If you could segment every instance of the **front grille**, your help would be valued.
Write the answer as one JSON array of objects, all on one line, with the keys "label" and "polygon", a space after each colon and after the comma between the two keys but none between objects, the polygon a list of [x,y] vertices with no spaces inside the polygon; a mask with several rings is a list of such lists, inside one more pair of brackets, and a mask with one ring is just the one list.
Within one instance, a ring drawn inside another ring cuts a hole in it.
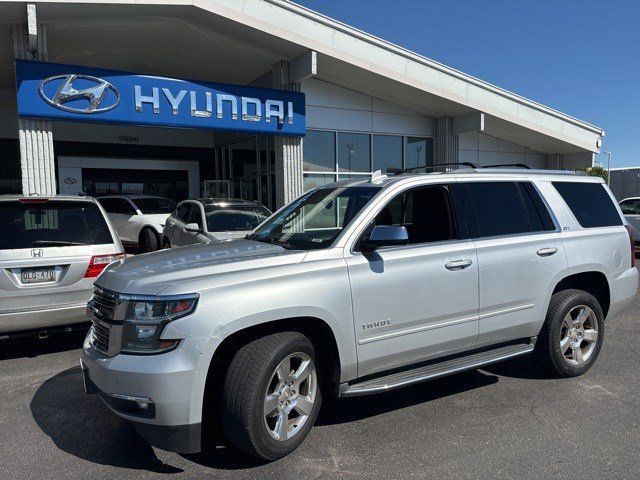
[{"label": "front grille", "polygon": [[118,303],[118,296],[116,293],[96,287],[92,298],[89,304],[92,314],[91,318],[93,326],[91,341],[95,348],[106,354],[110,353],[110,346],[111,330],[113,325],[115,310]]}]

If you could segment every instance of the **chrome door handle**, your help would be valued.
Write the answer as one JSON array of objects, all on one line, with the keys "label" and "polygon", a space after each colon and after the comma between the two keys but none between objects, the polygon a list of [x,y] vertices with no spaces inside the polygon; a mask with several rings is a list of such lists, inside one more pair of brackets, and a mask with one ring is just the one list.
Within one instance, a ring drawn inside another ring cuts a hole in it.
[{"label": "chrome door handle", "polygon": [[445,268],[452,271],[459,270],[461,270],[468,267],[472,264],[472,260],[456,260],[445,264]]},{"label": "chrome door handle", "polygon": [[537,252],[538,255],[542,257],[549,256],[553,255],[553,254],[557,253],[558,249],[559,248],[553,247],[547,247],[543,248],[540,248]]}]

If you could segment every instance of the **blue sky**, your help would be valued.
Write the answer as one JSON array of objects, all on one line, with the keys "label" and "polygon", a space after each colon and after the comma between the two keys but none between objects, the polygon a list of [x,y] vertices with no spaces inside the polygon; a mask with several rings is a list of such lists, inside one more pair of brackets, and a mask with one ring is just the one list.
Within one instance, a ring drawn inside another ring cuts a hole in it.
[{"label": "blue sky", "polygon": [[[612,150],[612,166],[640,165],[640,0],[393,0],[295,0],[301,4],[380,37],[526,97],[603,128],[606,133],[601,151]],[[606,165],[606,156],[602,154],[597,158]]]}]

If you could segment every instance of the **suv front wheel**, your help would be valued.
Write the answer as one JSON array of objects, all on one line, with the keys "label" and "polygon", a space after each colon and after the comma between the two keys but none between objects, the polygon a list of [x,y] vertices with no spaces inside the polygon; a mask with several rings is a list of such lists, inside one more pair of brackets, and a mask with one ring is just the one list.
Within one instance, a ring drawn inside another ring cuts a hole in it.
[{"label": "suv front wheel", "polygon": [[299,332],[279,332],[255,340],[239,349],[232,361],[226,374],[221,405],[221,420],[227,438],[238,449],[255,457],[265,460],[272,460],[285,456],[294,450],[303,442],[316,420],[322,400],[319,375],[313,346],[308,338]]},{"label": "suv front wheel", "polygon": [[555,375],[563,377],[577,376],[583,374],[592,366],[599,354],[602,344],[604,332],[604,317],[601,306],[594,296],[582,290],[570,289],[556,293],[552,296],[545,323],[538,337],[535,349],[535,355],[539,364]]}]

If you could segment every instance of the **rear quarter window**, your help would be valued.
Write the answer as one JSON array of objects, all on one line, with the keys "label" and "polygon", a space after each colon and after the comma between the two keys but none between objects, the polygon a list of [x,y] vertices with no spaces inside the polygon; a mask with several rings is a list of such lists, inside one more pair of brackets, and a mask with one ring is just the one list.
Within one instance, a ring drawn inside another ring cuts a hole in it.
[{"label": "rear quarter window", "polygon": [[50,200],[42,203],[23,203],[16,201],[10,201],[0,202],[0,250],[11,249],[81,245],[108,244],[115,243],[104,217],[98,206],[92,202]]},{"label": "rear quarter window", "polygon": [[602,183],[565,182],[551,182],[567,204],[581,226],[587,228],[624,225],[622,220],[610,196]]}]

